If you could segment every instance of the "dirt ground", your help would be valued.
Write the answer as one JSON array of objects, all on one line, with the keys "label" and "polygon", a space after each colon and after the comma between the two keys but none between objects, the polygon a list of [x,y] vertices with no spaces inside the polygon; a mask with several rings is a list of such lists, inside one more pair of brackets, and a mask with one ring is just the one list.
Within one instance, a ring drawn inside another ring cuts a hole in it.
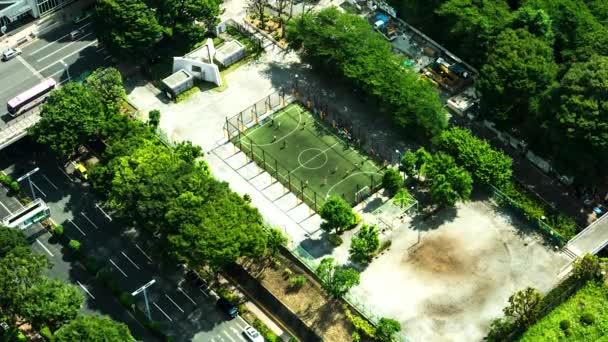
[{"label": "dirt ground", "polygon": [[[486,201],[474,201],[460,205],[455,209],[445,209],[435,217],[423,222],[417,219],[411,220],[392,232],[392,245],[372,262],[361,274],[361,284],[352,290],[353,294],[375,309],[378,314],[398,319],[412,341],[481,341],[486,334],[491,320],[500,316],[509,296],[517,290],[530,285],[546,293],[556,283],[559,270],[569,262],[566,257],[551,250],[538,235],[526,231],[524,226]],[[334,254],[342,254],[340,250],[335,250]],[[420,243],[416,242],[420,231]]]}]

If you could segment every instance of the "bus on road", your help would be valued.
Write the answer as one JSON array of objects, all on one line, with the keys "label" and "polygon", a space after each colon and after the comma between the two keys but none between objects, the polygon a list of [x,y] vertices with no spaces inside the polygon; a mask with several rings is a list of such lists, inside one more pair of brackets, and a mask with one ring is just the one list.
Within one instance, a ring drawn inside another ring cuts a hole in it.
[{"label": "bus on road", "polygon": [[43,101],[46,97],[46,95],[56,87],[56,81],[51,78],[44,81],[30,89],[22,93],[8,101],[7,105],[7,109],[10,115],[14,117],[24,112],[25,110],[30,109],[35,105]]}]

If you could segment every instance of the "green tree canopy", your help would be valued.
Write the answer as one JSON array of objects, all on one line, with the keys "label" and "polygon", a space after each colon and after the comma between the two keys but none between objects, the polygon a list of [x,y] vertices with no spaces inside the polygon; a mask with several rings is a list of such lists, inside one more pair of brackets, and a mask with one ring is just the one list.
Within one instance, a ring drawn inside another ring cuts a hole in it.
[{"label": "green tree canopy", "polygon": [[381,341],[386,342],[398,341],[396,334],[401,331],[401,326],[399,322],[393,319],[389,318],[381,318],[378,323],[376,329],[376,338]]},{"label": "green tree canopy", "polygon": [[388,192],[392,196],[401,188],[403,187],[403,183],[404,181],[401,175],[398,170],[391,168],[387,168],[383,175],[382,181],[382,185]]},{"label": "green tree canopy", "polygon": [[473,183],[471,176],[463,167],[457,166],[452,157],[446,154],[439,152],[433,156],[433,159],[425,165],[426,175],[431,184],[430,189],[432,201],[442,206],[454,206],[458,200],[464,201],[469,199],[472,191]]},{"label": "green tree canopy", "polygon": [[39,327],[45,325],[49,326],[52,331],[76,317],[77,314],[83,303],[84,298],[81,292],[73,285],[64,283],[58,280],[43,277],[30,289],[27,295],[27,300],[21,303],[19,309],[20,314],[30,322]]},{"label": "green tree canopy", "polygon": [[105,107],[106,113],[110,114],[117,113],[119,109],[120,101],[126,98],[126,93],[123,84],[122,76],[118,70],[112,67],[100,68],[93,72],[86,80],[86,85],[93,90],[94,93],[101,98],[101,101]]},{"label": "green tree canopy", "polygon": [[335,229],[338,233],[339,232],[351,226],[356,223],[356,217],[350,206],[345,200],[338,196],[332,196],[324,203],[319,213],[324,222],[321,227],[330,231]]},{"label": "green tree canopy", "polygon": [[315,272],[321,281],[324,288],[332,295],[336,297],[341,297],[352,287],[359,284],[360,280],[359,272],[351,268],[336,265],[335,260],[332,258],[328,257],[321,260],[321,261]]},{"label": "green tree canopy", "polygon": [[275,256],[281,246],[286,246],[289,240],[287,236],[285,236],[281,230],[275,227],[271,227],[268,233],[267,251],[269,256]]},{"label": "green tree canopy", "polygon": [[5,226],[0,225],[0,258],[4,257],[11,251],[17,247],[27,247],[28,243],[26,238],[22,231],[14,228],[10,228]]},{"label": "green tree canopy", "polygon": [[417,168],[417,157],[415,153],[408,150],[408,151],[404,153],[400,161],[399,170],[404,172],[408,177],[412,177],[416,176],[418,171]]},{"label": "green tree canopy", "polygon": [[536,320],[540,306],[542,296],[535,288],[528,287],[513,294],[508,301],[509,304],[503,309],[505,316],[506,316],[512,319],[518,324],[524,326],[528,326]]},{"label": "green tree canopy", "polygon": [[105,119],[104,107],[100,98],[92,91],[81,83],[69,83],[60,89],[52,91],[47,101],[43,106],[40,114],[42,119],[31,128],[30,132],[39,143],[46,144],[54,151],[65,156],[71,156],[82,144],[103,135]]},{"label": "green tree canopy", "polygon": [[87,341],[114,341],[135,342],[127,326],[124,324],[116,322],[107,317],[101,316],[79,316],[68,324],[64,326],[55,333],[55,342],[62,342]]},{"label": "green tree canopy", "polygon": [[543,94],[545,94],[555,80],[557,75],[558,68],[554,60],[552,48],[546,42],[534,36],[524,29],[513,30],[507,29],[498,36],[493,47],[488,55],[487,62],[482,68],[477,87],[481,94],[481,110],[486,115],[502,121],[518,124],[522,124],[525,120],[529,120],[529,113],[539,112]]},{"label": "green tree canopy", "polygon": [[374,255],[379,250],[380,246],[379,231],[375,225],[366,225],[364,224],[358,232],[353,237],[351,241],[351,245],[349,250],[350,256],[353,260],[364,262],[369,262]]}]

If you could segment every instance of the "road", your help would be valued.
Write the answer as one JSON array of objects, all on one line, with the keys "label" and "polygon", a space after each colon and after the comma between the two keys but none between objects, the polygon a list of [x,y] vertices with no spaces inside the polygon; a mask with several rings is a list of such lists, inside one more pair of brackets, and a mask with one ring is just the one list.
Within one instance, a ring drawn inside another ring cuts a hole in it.
[{"label": "road", "polygon": [[[31,177],[35,196],[44,200],[50,208],[53,221],[64,226],[66,237],[81,241],[84,254],[95,256],[110,273],[112,278],[124,292],[131,293],[154,278],[157,282],[147,289],[152,319],[160,323],[161,327],[176,341],[225,342],[246,341],[241,333],[246,324],[240,317],[230,320],[215,306],[216,296],[205,287],[198,288],[184,279],[184,271],[176,266],[167,265],[149,244],[150,238],[138,234],[132,229],[125,229],[126,225],[101,206],[91,194],[86,185],[70,175],[54,159],[51,153],[25,139],[0,152],[0,169],[16,178],[36,167],[41,169]],[[68,280],[77,285],[90,285],[92,281],[81,274],[64,254],[57,243],[45,233],[32,243],[32,248],[40,253],[67,262],[56,264],[50,275]],[[143,294],[135,297],[139,309],[146,312]],[[1,209],[15,211],[14,203],[0,199],[3,204]],[[98,301],[95,289],[90,295],[85,292],[90,301]],[[29,185],[23,180],[21,186],[29,194]]]},{"label": "road", "polygon": [[[86,21],[77,25],[67,24],[26,44],[22,48],[22,55],[6,62],[0,62],[0,114],[6,112],[5,106],[8,100],[39,83],[42,79],[53,78],[59,83],[65,83],[71,78],[75,78],[86,71],[92,71],[101,66],[107,65],[111,62],[111,58],[97,43],[91,21]],[[4,128],[13,118],[4,113],[0,117],[0,131]],[[69,33],[77,29],[81,30],[80,35],[72,39]]]}]

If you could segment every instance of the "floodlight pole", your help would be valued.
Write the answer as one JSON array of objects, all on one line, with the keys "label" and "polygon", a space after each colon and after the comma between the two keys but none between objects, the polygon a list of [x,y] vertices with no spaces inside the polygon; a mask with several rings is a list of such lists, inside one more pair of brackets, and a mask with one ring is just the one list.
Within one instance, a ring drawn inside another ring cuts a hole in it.
[{"label": "floodlight pole", "polygon": [[155,279],[152,279],[152,280],[135,291],[130,295],[135,296],[141,292],[143,291],[146,308],[146,312],[149,320],[152,321],[152,319],[148,300],[147,293],[146,289],[155,283]]},{"label": "floodlight pole", "polygon": [[19,182],[27,178],[32,194],[34,201],[36,198],[36,197],[31,179],[30,180],[30,176],[36,173],[39,169],[37,166],[36,168],[30,171],[17,179],[16,181]]}]

